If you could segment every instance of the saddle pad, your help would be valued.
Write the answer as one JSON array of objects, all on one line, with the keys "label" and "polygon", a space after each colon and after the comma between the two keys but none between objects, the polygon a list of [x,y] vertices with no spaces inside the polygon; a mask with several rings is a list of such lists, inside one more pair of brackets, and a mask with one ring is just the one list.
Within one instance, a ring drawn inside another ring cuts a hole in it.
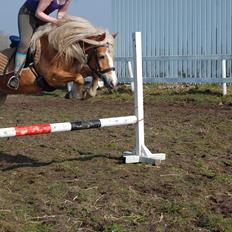
[{"label": "saddle pad", "polygon": [[[8,48],[0,52],[0,75],[3,75],[6,67],[6,65],[8,65],[6,71],[5,70],[5,74],[9,74],[8,73],[14,72],[15,62],[15,58],[13,57],[16,51],[16,48]],[[40,60],[41,50],[41,46],[40,42],[37,42],[36,46],[36,50],[32,53],[34,64],[38,64],[39,60]],[[10,63],[8,64],[8,62],[10,59]]]},{"label": "saddle pad", "polygon": [[[9,65],[8,66],[5,72],[5,74],[7,74],[14,71],[14,65],[15,67],[14,63],[15,63],[14,57],[11,57],[14,55],[16,48],[9,48],[7,49],[6,49],[2,51],[0,51],[0,75],[3,75],[7,64]],[[8,64],[8,61],[11,59],[10,63]]]}]

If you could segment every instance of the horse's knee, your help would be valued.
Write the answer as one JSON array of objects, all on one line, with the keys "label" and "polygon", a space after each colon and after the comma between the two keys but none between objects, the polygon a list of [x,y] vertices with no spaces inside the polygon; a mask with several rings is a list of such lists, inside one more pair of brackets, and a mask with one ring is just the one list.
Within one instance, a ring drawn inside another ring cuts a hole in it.
[{"label": "horse's knee", "polygon": [[78,75],[75,80],[74,83],[75,81],[76,85],[84,85],[85,83],[85,82],[84,78],[80,75]]},{"label": "horse's knee", "polygon": [[91,97],[97,96],[96,95],[97,91],[95,89],[91,88],[90,88],[88,92]]},{"label": "horse's knee", "polygon": [[96,95],[96,91],[95,91],[91,88],[86,89],[84,90],[82,95],[83,97],[83,99],[87,99],[93,97],[97,96]]}]

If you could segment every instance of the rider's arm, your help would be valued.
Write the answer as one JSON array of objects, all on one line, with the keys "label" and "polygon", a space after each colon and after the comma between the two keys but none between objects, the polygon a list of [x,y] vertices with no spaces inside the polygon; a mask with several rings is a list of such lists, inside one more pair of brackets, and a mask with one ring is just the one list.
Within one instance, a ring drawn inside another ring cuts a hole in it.
[{"label": "rider's arm", "polygon": [[57,17],[58,19],[62,19],[65,15],[71,2],[71,0],[67,0],[65,4],[63,5],[65,6],[60,7],[62,8],[58,10]]},{"label": "rider's arm", "polygon": [[36,10],[35,15],[36,17],[45,22],[49,22],[55,24],[59,23],[57,19],[53,17],[48,15],[45,13],[44,12],[48,6],[49,6],[52,1],[53,0],[40,0],[39,3],[39,4]]}]

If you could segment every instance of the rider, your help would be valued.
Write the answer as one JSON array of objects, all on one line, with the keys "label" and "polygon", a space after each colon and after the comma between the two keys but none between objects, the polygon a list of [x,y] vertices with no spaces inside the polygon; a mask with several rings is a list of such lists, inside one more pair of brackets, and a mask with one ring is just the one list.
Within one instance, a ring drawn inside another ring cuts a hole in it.
[{"label": "rider", "polygon": [[[69,3],[70,5],[71,0],[27,0],[23,5],[19,11],[18,18],[18,23],[20,38],[20,43],[17,49],[15,60],[15,65],[14,76],[11,77],[8,82],[8,87],[17,90],[19,86],[19,80],[20,76],[19,74],[25,63],[27,53],[30,43],[30,41],[34,31],[40,26],[46,23],[51,23],[58,26],[61,20],[65,15],[68,9]],[[57,14],[57,18],[48,15],[57,10],[58,10]]]}]

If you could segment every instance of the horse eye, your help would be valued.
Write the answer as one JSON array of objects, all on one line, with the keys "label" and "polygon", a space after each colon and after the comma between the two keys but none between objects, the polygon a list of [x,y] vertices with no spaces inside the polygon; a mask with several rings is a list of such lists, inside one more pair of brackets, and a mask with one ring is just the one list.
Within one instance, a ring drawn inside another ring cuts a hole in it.
[{"label": "horse eye", "polygon": [[99,54],[98,59],[104,59],[105,57],[105,55],[100,55]]}]

